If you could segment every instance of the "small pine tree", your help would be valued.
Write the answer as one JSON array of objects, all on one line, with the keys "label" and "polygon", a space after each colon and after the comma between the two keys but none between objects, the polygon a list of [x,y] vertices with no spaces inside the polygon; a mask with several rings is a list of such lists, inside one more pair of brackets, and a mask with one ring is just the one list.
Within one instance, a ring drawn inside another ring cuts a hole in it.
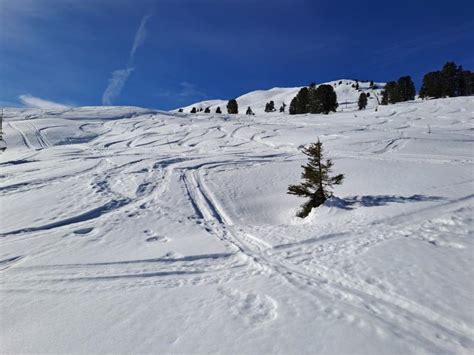
[{"label": "small pine tree", "polygon": [[308,99],[307,110],[306,112],[314,114],[319,113],[319,103],[316,92],[316,87],[315,85],[311,85],[308,89]]},{"label": "small pine tree", "polygon": [[419,96],[424,99],[425,98],[440,98],[444,96],[444,86],[443,77],[440,71],[436,71],[434,72],[430,72],[424,75],[422,86],[420,90]]},{"label": "small pine tree", "polygon": [[265,112],[274,112],[275,110],[275,105],[273,100],[271,101],[267,103],[266,102],[265,108]]},{"label": "small pine tree", "polygon": [[388,94],[386,90],[384,90],[381,92],[382,96],[381,103],[379,104],[384,105],[388,105]]},{"label": "small pine tree", "polygon": [[458,77],[458,85],[459,95],[462,96],[466,96],[466,95],[469,91],[470,72],[468,71],[464,71],[462,66],[459,66]]},{"label": "small pine tree", "polygon": [[355,89],[358,90],[359,90],[359,86],[360,87],[358,82],[356,82],[356,84]]},{"label": "small pine tree", "polygon": [[336,93],[331,85],[319,85],[315,90],[310,92],[311,96],[309,100],[309,107],[311,113],[320,113],[327,114],[332,111],[335,112],[338,106],[337,97]]},{"label": "small pine tree", "polygon": [[189,112],[194,114],[195,113],[197,113],[197,111],[195,107],[192,107],[191,111]]},{"label": "small pine tree", "polygon": [[222,113],[220,107],[217,107],[215,112],[217,113],[215,114],[221,114]]},{"label": "small pine tree", "polygon": [[358,100],[358,104],[359,110],[365,109],[367,105],[367,95],[365,93],[361,93]]},{"label": "small pine tree", "polygon": [[462,71],[462,74],[460,80],[460,91],[461,89],[460,95],[465,96],[474,95],[474,72],[468,71],[470,70],[464,70],[466,71]]},{"label": "small pine tree", "polygon": [[273,100],[272,99],[269,103],[269,108],[271,112],[272,112],[276,111],[275,106],[275,104]]},{"label": "small pine tree", "polygon": [[254,115],[254,114],[250,106],[247,108],[246,115]]},{"label": "small pine tree", "polygon": [[279,110],[281,112],[279,113],[284,113],[286,109],[286,105],[283,101],[282,105]]},{"label": "small pine tree", "polygon": [[459,71],[457,65],[453,62],[448,62],[442,67],[441,74],[443,78],[443,85],[444,89],[443,96],[452,97],[459,96],[458,89],[458,73]]},{"label": "small pine tree", "polygon": [[309,89],[306,87],[302,87],[304,88],[300,89],[296,97],[297,98],[296,105],[296,114],[301,114],[308,113],[309,111]]},{"label": "small pine tree", "polygon": [[310,199],[302,205],[300,210],[296,215],[301,218],[305,218],[310,213],[312,209],[317,207],[324,203],[328,198],[332,196],[331,189],[334,185],[338,185],[342,183],[345,175],[341,174],[334,176],[329,176],[332,171],[333,162],[328,158],[324,163],[323,149],[322,144],[318,138],[318,142],[311,144],[303,149],[303,153],[308,156],[309,162],[303,168],[302,178],[304,181],[298,185],[289,185],[287,193],[308,198]]},{"label": "small pine tree", "polygon": [[[386,95],[386,100],[387,100],[389,104],[394,104],[398,102],[400,102],[400,95],[399,88],[397,82],[393,81],[391,81],[386,84],[384,92],[384,95]],[[384,96],[381,101],[384,102]]]},{"label": "small pine tree", "polygon": [[372,88],[372,90],[375,86],[374,82],[372,79],[369,84],[370,88]]},{"label": "small pine tree", "polygon": [[295,96],[290,103],[289,110],[289,114],[292,115],[296,114],[297,112],[297,97]]},{"label": "small pine tree", "polygon": [[231,99],[230,101],[229,99],[227,106],[227,110],[229,114],[237,114],[238,112],[238,105],[236,100],[235,99]]},{"label": "small pine tree", "polygon": [[210,113],[210,107],[206,107],[206,110],[205,108],[204,113]]},{"label": "small pine tree", "polygon": [[414,100],[416,93],[416,91],[415,86],[410,76],[404,76],[399,78],[397,83],[399,95],[399,101],[401,102],[405,101]]},{"label": "small pine tree", "polygon": [[177,111],[181,113],[183,112],[183,109],[181,108]]}]

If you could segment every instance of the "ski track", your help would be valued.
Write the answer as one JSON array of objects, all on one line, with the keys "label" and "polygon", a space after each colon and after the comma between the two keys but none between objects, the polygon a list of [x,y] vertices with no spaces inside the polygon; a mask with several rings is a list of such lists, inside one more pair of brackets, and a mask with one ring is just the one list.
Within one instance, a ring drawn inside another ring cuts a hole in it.
[{"label": "ski track", "polygon": [[[61,181],[88,181],[87,188],[103,202],[98,207],[82,210],[57,220],[2,232],[0,238],[10,243],[30,237],[38,238],[50,232],[72,231],[83,239],[95,233],[94,227],[103,224],[118,224],[124,214],[137,219],[153,210],[161,212],[170,210],[161,204],[162,199],[177,182],[192,211],[194,223],[220,242],[229,246],[229,252],[130,260],[60,264],[26,265],[28,251],[23,255],[3,255],[0,259],[3,293],[28,292],[60,293],[139,289],[145,287],[179,288],[185,286],[216,285],[224,298],[228,300],[232,314],[255,326],[261,326],[278,318],[278,301],[270,295],[244,292],[235,288],[236,281],[258,277],[267,277],[294,289],[314,305],[320,317],[342,321],[358,327],[372,327],[377,335],[388,331],[416,346],[423,346],[427,352],[451,352],[453,346],[471,349],[474,345],[474,327],[459,319],[455,319],[399,294],[381,281],[359,278],[335,266],[390,241],[407,238],[434,243],[428,235],[431,221],[438,216],[472,206],[474,194],[440,201],[426,207],[373,221],[371,226],[384,225],[383,229],[362,226],[292,242],[274,244],[238,225],[206,181],[217,170],[228,171],[299,159],[296,145],[272,143],[272,139],[281,140],[280,124],[261,124],[255,128],[244,120],[238,122],[200,119],[174,122],[175,117],[132,113],[115,119],[79,124],[78,129],[85,133],[99,129],[102,133],[91,141],[70,147],[79,147],[78,160],[99,159],[97,164],[72,174],[61,174],[36,179],[27,175],[23,182],[8,181],[1,184],[0,195],[7,196],[29,192]],[[365,144],[364,150],[352,151],[335,148],[334,157],[372,160],[421,162],[425,164],[472,165],[474,159],[466,157],[445,157],[401,153],[411,139],[408,134],[388,139],[360,140],[347,144],[345,148]],[[62,153],[41,126],[42,120],[53,115],[31,115],[9,121],[7,127],[21,139],[22,149],[38,151],[35,160],[67,164],[67,152]],[[387,130],[410,132],[413,128],[412,115],[421,116],[420,108],[414,108],[378,111],[364,127],[338,133],[356,132],[362,136],[369,131],[383,132]],[[430,115],[457,114],[465,112],[440,103],[437,107],[428,110]],[[10,169],[21,169],[32,156],[1,163]],[[167,243],[168,239],[150,231],[146,231],[146,242]],[[133,179],[134,189],[126,189],[128,180]],[[371,325],[366,324],[367,314],[372,318]],[[306,127],[306,123],[297,125],[298,130]],[[472,185],[472,179],[461,183]],[[444,243],[449,247],[456,244]]]},{"label": "ski track", "polygon": [[[474,329],[463,323],[442,316],[433,311],[394,294],[389,294],[359,279],[359,284],[352,281],[350,276],[330,271],[327,267],[319,264],[317,255],[312,255],[313,265],[309,268],[301,263],[288,262],[288,258],[272,252],[268,246],[260,242],[257,238],[242,234],[238,234],[231,226],[231,221],[225,217],[209,194],[197,178],[195,173],[191,173],[189,178],[184,179],[189,196],[199,218],[203,218],[217,238],[230,242],[241,253],[259,269],[263,269],[272,274],[276,274],[302,291],[310,294],[323,292],[340,300],[348,300],[351,307],[359,308],[355,312],[368,311],[382,323],[390,322],[390,327],[407,336],[418,332],[418,338],[425,336],[424,343],[429,343],[431,338],[440,331],[447,333],[465,343],[469,343],[474,333]],[[353,256],[362,252],[374,245],[394,237],[389,232],[387,237],[381,236],[356,238],[357,242],[350,242],[350,255]],[[343,248],[339,245],[331,248],[334,252],[330,254],[331,259],[345,252]],[[410,321],[411,327],[400,326],[407,317]],[[356,316],[352,315],[346,318],[353,322]],[[403,220],[399,217],[391,219],[391,225],[396,220]],[[320,243],[324,245],[324,240],[329,238],[319,238]],[[350,237],[354,240],[354,230]],[[394,232],[396,239],[401,237]],[[374,307],[375,302],[379,307]]]}]

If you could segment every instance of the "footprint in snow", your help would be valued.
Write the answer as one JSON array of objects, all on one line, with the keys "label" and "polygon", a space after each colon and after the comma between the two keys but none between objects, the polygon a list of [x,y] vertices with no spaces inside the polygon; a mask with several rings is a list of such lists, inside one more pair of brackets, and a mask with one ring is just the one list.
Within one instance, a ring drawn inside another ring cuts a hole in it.
[{"label": "footprint in snow", "polygon": [[83,235],[88,234],[95,228],[90,227],[88,228],[84,228],[78,229],[73,231],[74,234],[79,235]]},{"label": "footprint in snow", "polygon": [[145,242],[167,242],[169,241],[166,237],[157,235],[156,233],[148,229],[143,232],[149,237],[145,239]]},{"label": "footprint in snow", "polygon": [[261,295],[254,293],[245,293],[235,289],[226,289],[222,288],[218,291],[228,299],[230,309],[233,314],[244,318],[248,323],[258,325],[276,319],[278,315],[277,310],[277,301],[266,295]]}]

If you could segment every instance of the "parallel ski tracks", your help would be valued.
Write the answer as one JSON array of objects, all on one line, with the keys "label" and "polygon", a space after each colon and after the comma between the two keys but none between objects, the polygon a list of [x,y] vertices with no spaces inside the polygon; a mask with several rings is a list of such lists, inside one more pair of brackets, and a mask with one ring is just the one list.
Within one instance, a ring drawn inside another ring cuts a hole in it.
[{"label": "parallel ski tracks", "polygon": [[[230,243],[238,253],[243,254],[251,265],[266,272],[270,277],[276,276],[294,286],[300,291],[310,295],[315,300],[325,295],[330,299],[336,299],[342,302],[356,314],[369,313],[379,325],[390,323],[390,328],[417,342],[423,337],[425,344],[430,344],[439,332],[451,335],[454,342],[470,343],[474,335],[474,330],[463,322],[448,318],[432,310],[392,292],[384,291],[360,279],[355,280],[350,276],[329,267],[317,261],[317,255],[312,255],[314,262],[312,266],[292,263],[290,259],[285,258],[285,253],[278,252],[282,247],[273,248],[256,237],[247,234],[234,227],[230,218],[226,216],[206,186],[198,169],[184,172],[183,179],[191,203],[194,207],[197,217],[203,218],[211,233],[221,240]],[[367,229],[337,234],[338,243],[344,243],[350,238],[351,249],[349,254],[352,256],[365,251],[375,244],[403,237],[395,232],[400,224],[404,224],[404,216],[390,218],[390,225],[396,225],[393,231],[389,231],[382,236],[364,235]],[[424,209],[421,218],[431,209],[435,213],[440,209],[459,206],[472,197],[470,196],[457,201]],[[315,244],[333,243],[331,238],[322,237],[314,241]],[[337,246],[332,246],[332,255],[326,257],[337,257],[339,252]],[[439,349],[433,342],[433,349]]]}]

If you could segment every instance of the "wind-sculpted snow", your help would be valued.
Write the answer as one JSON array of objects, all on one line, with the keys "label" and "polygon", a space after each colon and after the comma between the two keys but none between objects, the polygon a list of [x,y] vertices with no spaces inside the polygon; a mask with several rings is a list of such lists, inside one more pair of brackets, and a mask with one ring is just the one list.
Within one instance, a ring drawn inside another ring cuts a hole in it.
[{"label": "wind-sculpted snow", "polygon": [[[1,212],[0,235],[1,353],[284,353],[359,354],[468,353],[474,346],[473,293],[474,203],[474,98],[453,98],[386,106],[364,111],[349,111],[326,115],[287,115],[276,113],[245,115],[169,113],[130,107],[93,107],[47,110],[6,108],[3,126],[7,150],[0,155],[0,184]],[[303,220],[294,216],[303,200],[286,193],[288,185],[298,181],[305,159],[300,147],[319,139],[335,164],[335,173],[345,173],[345,183],[335,189],[335,195]],[[275,89],[272,95],[288,94]]]}]

